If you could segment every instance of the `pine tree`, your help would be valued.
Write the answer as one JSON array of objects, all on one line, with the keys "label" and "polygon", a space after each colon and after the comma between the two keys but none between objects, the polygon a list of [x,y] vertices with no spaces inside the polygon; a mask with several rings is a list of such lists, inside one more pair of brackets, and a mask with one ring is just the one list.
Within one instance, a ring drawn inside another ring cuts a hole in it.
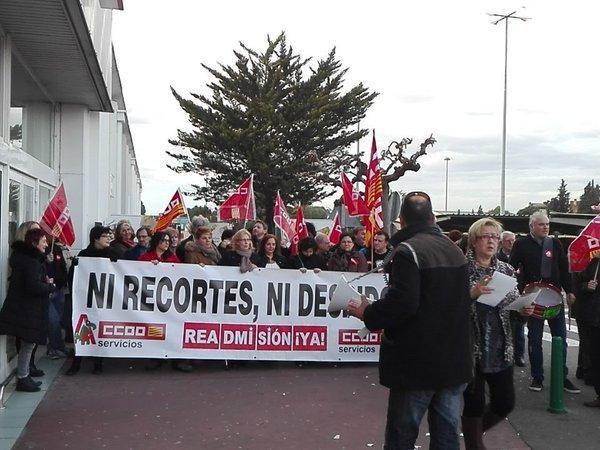
[{"label": "pine tree", "polygon": [[267,48],[262,52],[250,49],[240,42],[241,49],[233,51],[236,59],[233,65],[219,64],[218,69],[202,65],[215,79],[206,86],[210,94],[191,93],[192,100],[184,98],[172,88],[172,93],[188,116],[193,131],[178,130],[178,138],[168,142],[180,148],[167,152],[178,164],[169,167],[177,172],[191,172],[203,175],[205,186],[194,185],[194,197],[219,204],[246,178],[253,172],[257,208],[267,220],[271,221],[274,198],[278,189],[287,204],[308,204],[333,194],[333,182],[339,178],[339,172],[355,160],[356,154],[349,149],[350,145],[368,134],[369,129],[357,130],[357,122],[362,119],[378,94],[370,91],[360,83],[344,92],[344,80],[347,70],[336,57],[334,48],[325,58],[309,66],[311,59],[303,59],[286,41],[285,33],[281,33],[274,41],[267,37]]},{"label": "pine tree", "polygon": [[595,184],[593,179],[586,186],[582,195],[578,206],[578,213],[585,213],[589,214],[592,213],[591,206],[596,205],[600,203],[600,186]]},{"label": "pine tree", "polygon": [[561,179],[561,183],[558,189],[558,196],[554,197],[547,202],[548,209],[551,211],[562,212],[569,212],[570,193],[566,189],[567,186],[564,179]]}]

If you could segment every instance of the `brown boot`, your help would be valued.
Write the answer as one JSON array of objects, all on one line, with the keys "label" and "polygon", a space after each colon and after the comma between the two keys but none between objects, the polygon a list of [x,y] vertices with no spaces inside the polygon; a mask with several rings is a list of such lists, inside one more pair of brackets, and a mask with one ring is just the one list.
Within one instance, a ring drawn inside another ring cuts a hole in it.
[{"label": "brown boot", "polygon": [[462,429],[464,438],[465,448],[467,450],[485,450],[486,448],[483,442],[483,425],[481,417],[466,417],[462,416]]}]

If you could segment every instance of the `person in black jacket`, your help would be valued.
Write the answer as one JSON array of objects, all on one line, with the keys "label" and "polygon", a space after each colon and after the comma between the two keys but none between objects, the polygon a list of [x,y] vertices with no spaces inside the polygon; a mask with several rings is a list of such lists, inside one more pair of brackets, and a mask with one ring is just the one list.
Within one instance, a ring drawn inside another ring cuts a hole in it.
[{"label": "person in black jacket", "polygon": [[[115,262],[119,258],[119,254],[110,246],[112,234],[110,228],[98,225],[93,227],[90,231],[89,239],[90,241],[88,247],[79,252],[78,257],[87,257],[108,258]],[[74,356],[70,367],[65,374],[71,376],[79,372],[82,360],[81,356]],[[102,358],[98,357],[92,357],[93,363],[93,374],[99,374],[103,372],[103,365]],[[72,265],[69,277],[71,287],[73,276],[74,264]]]},{"label": "person in black jacket", "polygon": [[390,389],[384,447],[391,449],[412,449],[418,436],[419,426],[425,411],[429,410],[430,448],[459,449],[459,431],[461,398],[466,385],[473,377],[473,367],[470,312],[471,303],[467,260],[461,250],[435,226],[431,203],[428,195],[422,192],[413,192],[406,195],[401,206],[400,219],[402,229],[391,238],[390,243],[396,248],[392,261],[385,269],[389,274],[389,287],[382,299],[370,304],[363,295],[360,305],[353,302],[348,307],[349,314],[364,321],[369,331],[384,330],[381,339],[379,370],[381,384]]},{"label": "person in black jacket", "polygon": [[123,257],[128,260],[137,261],[140,256],[148,251],[151,237],[152,237],[152,229],[148,226],[141,226],[136,232],[137,244],[132,248],[126,251]]},{"label": "person in black jacket", "polygon": [[29,366],[32,352],[36,344],[42,345],[46,343],[48,320],[48,302],[49,296],[56,288],[52,279],[47,277],[45,269],[45,250],[48,244],[45,232],[40,229],[31,229],[26,233],[24,241],[16,241],[13,245],[13,252],[10,257],[9,263],[12,271],[6,299],[0,312],[0,334],[14,336],[22,341],[18,355],[16,391],[32,392],[39,391],[39,383],[34,381],[29,375]]},{"label": "person in black jacket", "polygon": [[298,254],[290,257],[288,263],[288,267],[294,269],[299,269],[304,272],[311,270],[318,272],[325,269],[325,261],[317,252],[317,244],[314,238],[310,237],[310,236],[301,240],[298,245]]},{"label": "person in black jacket", "polygon": [[240,229],[232,237],[231,242],[233,250],[224,252],[218,265],[225,266],[234,266],[239,267],[241,272],[244,273],[252,270],[257,267],[256,255],[253,251],[251,234],[245,229]]},{"label": "person in black jacket", "polygon": [[65,304],[65,290],[67,286],[68,278],[68,274],[67,263],[64,257],[63,247],[59,243],[55,242],[46,249],[47,257],[45,262],[47,275],[53,279],[57,289],[52,293],[49,300],[48,319],[48,337],[47,354],[52,359],[68,356],[70,352],[65,345],[62,335],[62,321]]},{"label": "person in black jacket", "polygon": [[[561,243],[558,239],[549,236],[549,220],[545,212],[536,212],[529,217],[530,234],[520,238],[514,244],[508,264],[519,270],[518,286],[521,293],[528,283],[541,281],[549,283],[559,289],[562,288],[567,294],[567,301],[571,305],[575,299],[572,290],[571,277],[569,273],[567,257]],[[539,393],[543,388],[543,357],[542,340],[545,320],[533,316],[528,318],[528,348],[532,379],[529,389]],[[548,320],[549,325],[552,336],[558,336],[562,338],[564,347],[564,391],[575,394],[581,391],[567,377],[566,355],[567,351],[565,313],[562,307],[557,317]]]},{"label": "person in black jacket", "polygon": [[589,373],[585,373],[586,377],[593,384],[597,398],[595,400],[584,402],[584,405],[590,407],[600,407],[600,290],[598,280],[599,274],[600,258],[594,258],[585,271],[574,275],[574,287],[576,298],[573,308],[579,324],[584,325],[587,334],[586,344],[589,357]]},{"label": "person in black jacket", "polygon": [[271,234],[266,234],[261,241],[255,258],[256,265],[261,268],[286,268],[287,264],[286,258],[282,256],[280,243],[277,237]]}]

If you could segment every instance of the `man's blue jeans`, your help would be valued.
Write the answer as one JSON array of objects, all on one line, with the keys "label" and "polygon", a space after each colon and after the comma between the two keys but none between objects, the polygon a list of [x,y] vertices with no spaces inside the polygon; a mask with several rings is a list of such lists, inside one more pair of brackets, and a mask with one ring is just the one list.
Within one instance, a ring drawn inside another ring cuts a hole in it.
[{"label": "man's blue jeans", "polygon": [[391,450],[413,450],[418,436],[420,424],[424,414],[428,410],[428,417],[430,437],[430,449],[460,450],[459,435],[460,409],[462,396],[467,384],[462,384],[458,386],[437,390],[414,390],[390,389],[388,407],[384,449]]},{"label": "man's blue jeans", "polygon": [[[527,325],[528,329],[528,348],[531,370],[531,375],[533,379],[543,381],[544,377],[542,340],[544,327],[544,320],[533,317],[529,317]],[[552,319],[548,319],[548,322],[552,336],[562,337],[564,348],[564,375],[566,379],[567,374],[566,357],[567,353],[566,328],[564,308],[561,308],[559,315]]]},{"label": "man's blue jeans", "polygon": [[59,289],[50,296],[48,314],[49,314],[48,319],[49,319],[48,326],[48,350],[60,351],[64,352],[66,348],[62,335],[62,321],[64,306],[64,302],[65,298],[63,289]]}]

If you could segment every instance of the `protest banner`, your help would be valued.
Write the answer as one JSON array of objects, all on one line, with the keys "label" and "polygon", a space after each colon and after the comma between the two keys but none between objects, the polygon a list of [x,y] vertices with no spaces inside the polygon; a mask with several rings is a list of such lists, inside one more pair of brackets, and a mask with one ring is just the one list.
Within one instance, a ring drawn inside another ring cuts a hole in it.
[{"label": "protest banner", "polygon": [[[238,267],[202,266],[197,265],[127,261],[112,262],[101,258],[79,258],[74,274],[73,291],[73,321],[76,355],[83,356],[198,359],[334,361],[378,361],[380,333],[370,333],[362,339],[357,334],[363,323],[341,311],[329,313],[327,309],[332,294],[343,272],[320,272],[279,269],[258,269],[242,274]],[[352,286],[371,300],[380,299],[386,287],[383,274],[369,274],[352,283],[357,274],[345,273]]]}]

